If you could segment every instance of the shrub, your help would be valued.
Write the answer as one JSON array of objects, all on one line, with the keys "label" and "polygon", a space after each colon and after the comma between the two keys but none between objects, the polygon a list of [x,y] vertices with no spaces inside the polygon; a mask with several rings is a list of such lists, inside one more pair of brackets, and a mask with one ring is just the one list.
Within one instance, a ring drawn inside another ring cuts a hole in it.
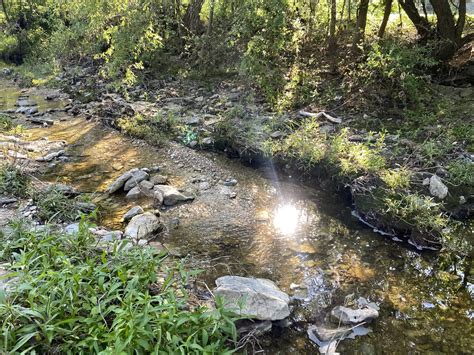
[{"label": "shrub", "polygon": [[19,197],[27,196],[29,184],[30,179],[28,175],[17,165],[13,163],[7,163],[0,167],[0,194],[10,194]]},{"label": "shrub", "polygon": [[339,166],[343,175],[356,175],[362,173],[376,173],[382,170],[385,166],[385,159],[381,154],[384,144],[384,137],[383,135],[374,142],[376,143],[371,143],[370,136],[367,142],[358,143],[350,142],[348,138],[348,131],[346,127],[335,137],[331,144],[330,159]]},{"label": "shrub", "polygon": [[406,104],[419,104],[423,98],[428,93],[427,78],[425,73],[438,64],[430,54],[430,47],[413,46],[412,44],[400,44],[400,40],[399,42],[388,40],[374,43],[371,47],[367,55],[367,60],[358,67],[354,75],[364,79],[367,84],[379,81],[386,84],[394,98]]},{"label": "shrub", "polygon": [[312,167],[326,157],[327,147],[327,141],[326,136],[322,133],[320,131],[318,122],[314,119],[307,119],[302,122],[300,126],[289,135],[278,145],[274,145],[270,148],[273,154],[281,152],[295,158],[305,166]]},{"label": "shrub", "polygon": [[42,191],[38,191],[33,194],[33,200],[38,208],[38,217],[43,220],[48,222],[57,221],[64,222],[77,220],[81,214],[81,210],[78,204],[80,198],[72,199],[67,196],[62,189],[54,185]]},{"label": "shrub", "polygon": [[4,131],[2,132],[10,131],[13,127],[14,126],[12,120],[10,116],[4,114],[0,114],[0,132]]},{"label": "shrub", "polygon": [[10,262],[9,267],[16,277],[15,286],[6,296],[0,289],[0,320],[2,331],[0,339],[0,348],[8,353],[25,352],[48,353],[112,353],[117,354],[152,353],[183,354],[198,353],[231,354],[230,347],[236,339],[234,320],[218,301],[216,309],[211,310],[191,302],[186,287],[190,274],[185,271],[181,263],[165,265],[166,255],[151,248],[139,247],[123,250],[117,246],[108,254],[95,248],[95,240],[88,230],[87,219],[82,218],[78,235],[53,234],[47,231],[41,232],[28,231],[19,223],[12,234],[0,236],[0,259]]},{"label": "shrub", "polygon": [[125,133],[135,137],[144,139],[151,143],[151,144],[160,145],[165,142],[167,135],[169,135],[177,132],[179,128],[177,118],[173,112],[163,113],[159,112],[155,116],[149,117],[138,114],[133,117],[121,118],[117,121],[117,126]]}]

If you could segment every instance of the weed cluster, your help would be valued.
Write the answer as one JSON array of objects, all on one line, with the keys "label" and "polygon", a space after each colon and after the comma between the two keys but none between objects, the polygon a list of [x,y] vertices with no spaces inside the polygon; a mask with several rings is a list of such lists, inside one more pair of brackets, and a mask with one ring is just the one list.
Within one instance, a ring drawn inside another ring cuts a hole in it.
[{"label": "weed cluster", "polygon": [[81,209],[80,204],[84,201],[81,201],[82,195],[73,199],[66,195],[62,189],[55,185],[53,185],[46,189],[32,193],[33,200],[38,208],[38,217],[42,220],[50,222],[64,222],[77,220],[81,214]]},{"label": "weed cluster", "polygon": [[150,353],[185,354],[196,353],[231,354],[230,350],[236,339],[234,319],[218,301],[215,310],[191,303],[186,288],[189,276],[181,263],[170,264],[163,253],[157,254],[152,248],[121,248],[117,246],[108,254],[97,249],[94,237],[90,234],[86,217],[80,221],[79,233],[75,236],[27,230],[21,223],[15,223],[12,234],[0,236],[0,260],[8,262],[14,284],[7,294],[0,288],[0,321],[2,332],[0,339],[0,348],[9,353],[23,352],[50,353]]},{"label": "weed cluster", "polygon": [[117,124],[118,128],[123,132],[131,136],[147,140],[151,144],[158,145],[162,145],[170,135],[177,134],[179,127],[179,123],[177,117],[173,112],[163,113],[159,112],[154,116],[150,117],[146,117],[140,114],[138,114],[132,117],[122,118],[118,119]]},{"label": "weed cluster", "polygon": [[24,172],[22,168],[16,164],[12,163],[8,163],[0,166],[0,194],[13,195],[13,196],[22,197],[26,196],[28,192],[29,183],[30,179],[28,175]]}]

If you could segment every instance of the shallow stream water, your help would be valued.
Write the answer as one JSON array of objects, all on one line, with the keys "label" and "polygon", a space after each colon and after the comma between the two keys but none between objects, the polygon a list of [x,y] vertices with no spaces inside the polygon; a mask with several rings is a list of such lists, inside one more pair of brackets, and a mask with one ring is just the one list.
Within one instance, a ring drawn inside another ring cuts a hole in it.
[{"label": "shallow stream water", "polygon": [[[110,182],[127,170],[136,167],[160,166],[162,174],[168,175],[171,184],[196,195],[195,201],[161,211],[169,231],[159,240],[176,253],[187,257],[194,264],[205,270],[201,277],[211,288],[215,278],[227,274],[268,278],[276,282],[282,290],[299,300],[292,315],[293,327],[276,330],[259,344],[269,354],[318,354],[317,348],[308,338],[306,332],[308,322],[322,324],[331,308],[350,298],[364,297],[380,306],[380,318],[370,325],[372,332],[367,336],[341,342],[337,350],[346,354],[412,353],[474,353],[474,347],[472,319],[474,315],[472,285],[462,286],[464,268],[435,253],[419,253],[408,245],[397,243],[366,228],[353,217],[348,202],[319,184],[307,186],[280,173],[270,165],[259,169],[250,168],[218,154],[195,151],[175,143],[159,149],[125,137],[113,130],[80,118],[69,117],[66,121],[56,122],[52,127],[30,128],[25,132],[27,139],[65,140],[69,144],[66,151],[69,161],[50,166],[45,179],[71,184],[84,192],[97,193],[94,198],[101,208],[101,223],[110,228],[123,229],[120,219],[132,205],[120,194],[105,198],[101,193]],[[239,181],[235,187],[224,186],[222,181],[230,177]],[[0,102],[16,100],[10,89],[7,99],[0,97]],[[6,96],[5,90],[0,90],[0,95]]]}]

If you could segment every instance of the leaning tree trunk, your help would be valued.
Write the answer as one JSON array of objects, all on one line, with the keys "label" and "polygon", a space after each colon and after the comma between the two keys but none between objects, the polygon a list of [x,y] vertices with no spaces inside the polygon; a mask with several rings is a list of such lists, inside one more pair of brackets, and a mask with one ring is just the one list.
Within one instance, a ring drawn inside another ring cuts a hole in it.
[{"label": "leaning tree trunk", "polygon": [[356,32],[354,38],[354,45],[356,45],[360,44],[363,40],[364,39],[367,20],[367,16],[369,3],[369,0],[360,0],[359,6],[357,12]]},{"label": "leaning tree trunk", "polygon": [[[413,0],[398,0],[399,5],[401,6],[414,25],[420,38],[424,40],[428,39],[431,34],[431,26],[427,18],[421,16]],[[440,0],[443,1],[448,1],[446,0]]]},{"label": "leaning tree trunk", "polygon": [[382,38],[384,35],[387,25],[391,12],[392,8],[393,0],[385,0],[384,14],[383,17],[381,25],[379,29],[378,34],[379,38]]}]

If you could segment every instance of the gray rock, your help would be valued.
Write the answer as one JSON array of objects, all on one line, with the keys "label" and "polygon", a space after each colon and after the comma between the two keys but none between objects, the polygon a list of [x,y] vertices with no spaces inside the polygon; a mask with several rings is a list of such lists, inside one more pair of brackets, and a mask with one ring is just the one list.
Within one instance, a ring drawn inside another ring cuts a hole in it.
[{"label": "gray rock", "polygon": [[117,191],[123,187],[127,181],[127,180],[131,178],[133,173],[137,172],[139,170],[136,168],[126,172],[120,176],[111,184],[110,184],[106,190],[107,193],[113,193]]},{"label": "gray rock", "polygon": [[225,185],[223,186],[234,186],[238,184],[236,183],[238,183],[236,179],[232,178],[229,178],[225,180],[223,184]]},{"label": "gray rock", "polygon": [[156,185],[154,189],[161,192],[163,196],[163,201],[164,205],[168,206],[172,206],[180,202],[186,201],[195,199],[194,198],[194,197],[184,195],[175,188],[175,187],[167,185]]},{"label": "gray rock", "polygon": [[202,119],[198,116],[194,116],[186,120],[186,124],[189,125],[194,125],[192,126],[198,125],[202,123]]},{"label": "gray rock", "polygon": [[139,186],[137,186],[128,191],[128,192],[125,198],[128,200],[134,200],[139,199],[145,196],[142,192]]},{"label": "gray rock", "polygon": [[133,200],[145,198],[154,198],[154,190],[152,189],[146,188],[139,185],[134,187],[126,194],[126,199],[131,200]]},{"label": "gray rock", "polygon": [[429,190],[431,195],[436,197],[440,199],[444,199],[447,196],[448,192],[448,186],[444,185],[440,178],[436,175],[433,175],[430,179]]},{"label": "gray rock", "polygon": [[30,107],[37,106],[37,102],[36,102],[25,97],[22,97],[18,99],[15,105],[15,106],[22,107]]},{"label": "gray rock", "polygon": [[164,201],[164,197],[162,191],[157,188],[154,188],[153,192],[154,206],[157,207],[162,206]]},{"label": "gray rock", "polygon": [[53,152],[41,157],[36,158],[36,161],[41,162],[49,162],[58,157],[66,153],[64,150],[61,150],[57,152]]},{"label": "gray rock", "polygon": [[93,212],[96,208],[96,205],[92,203],[86,202],[76,202],[76,208],[80,211],[84,213],[89,213]]},{"label": "gray rock", "polygon": [[3,68],[1,72],[3,76],[8,76],[12,74],[13,72],[14,71],[10,68]]},{"label": "gray rock", "polygon": [[[272,281],[265,279],[260,279],[232,276],[225,276],[217,279],[216,282],[217,287],[215,291],[215,295],[223,297],[227,306],[237,312],[255,319],[262,320],[279,320],[288,317],[290,313],[288,305],[289,301],[289,296],[278,288]],[[244,302],[243,308],[239,310],[239,302]]]},{"label": "gray rock", "polygon": [[198,189],[201,190],[207,190],[211,188],[211,186],[209,182],[205,181],[198,183]]},{"label": "gray rock", "polygon": [[148,179],[149,175],[148,173],[142,170],[138,170],[138,171],[132,173],[131,177],[125,182],[124,186],[124,190],[127,191],[131,190],[134,187],[144,180]]},{"label": "gray rock", "polygon": [[347,326],[347,327],[343,326],[333,329],[321,326],[312,325],[308,327],[308,333],[311,332],[322,342],[329,341],[336,339],[342,338],[346,336],[352,332],[352,328]]},{"label": "gray rock", "polygon": [[16,203],[18,200],[15,198],[4,197],[0,197],[0,206]]},{"label": "gray rock", "polygon": [[365,321],[369,321],[378,318],[379,314],[377,310],[370,307],[359,309],[351,309],[347,307],[341,306],[336,306],[331,312],[332,317],[344,324],[358,324]]},{"label": "gray rock", "polygon": [[64,229],[64,232],[67,234],[77,234],[79,231],[79,223],[68,224]]},{"label": "gray rock", "polygon": [[162,225],[158,217],[153,214],[154,213],[146,212],[132,218],[126,228],[125,227],[124,235],[130,238],[135,240],[146,239],[152,239],[155,233],[161,230]]},{"label": "gray rock", "polygon": [[161,175],[155,175],[150,178],[150,182],[156,185],[166,184],[168,180],[167,176]]},{"label": "gray rock", "polygon": [[142,189],[150,190],[153,189],[154,185],[152,182],[145,180],[144,180],[139,183],[139,187]]},{"label": "gray rock", "polygon": [[123,221],[127,222],[133,218],[134,217],[140,214],[143,214],[144,212],[143,208],[140,206],[134,206],[128,211],[127,211],[123,217]]},{"label": "gray rock", "polygon": [[249,321],[237,327],[237,332],[240,334],[247,334],[251,333],[252,335],[257,337],[262,335],[268,332],[272,329],[272,322],[268,320],[264,321]]},{"label": "gray rock", "polygon": [[212,145],[213,143],[213,139],[211,137],[207,137],[203,139],[202,140],[202,144],[205,145]]}]

